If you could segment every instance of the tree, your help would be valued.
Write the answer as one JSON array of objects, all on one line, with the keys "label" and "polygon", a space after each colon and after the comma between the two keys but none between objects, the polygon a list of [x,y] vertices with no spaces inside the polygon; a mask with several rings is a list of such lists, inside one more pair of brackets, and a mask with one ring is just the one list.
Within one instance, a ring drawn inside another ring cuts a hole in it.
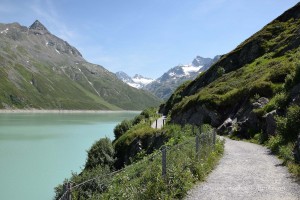
[{"label": "tree", "polygon": [[90,169],[94,168],[99,165],[104,166],[109,166],[111,169],[113,165],[115,160],[114,161],[114,156],[115,152],[111,141],[109,138],[103,138],[93,144],[91,148],[88,152],[88,157],[85,165],[85,169]]}]

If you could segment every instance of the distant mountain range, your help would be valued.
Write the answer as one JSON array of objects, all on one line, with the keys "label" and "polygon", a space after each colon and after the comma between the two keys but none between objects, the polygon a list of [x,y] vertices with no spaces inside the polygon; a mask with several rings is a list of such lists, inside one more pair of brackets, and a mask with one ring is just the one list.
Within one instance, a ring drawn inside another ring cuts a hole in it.
[{"label": "distant mountain range", "polygon": [[160,77],[158,79],[154,80],[150,78],[146,78],[141,75],[136,75],[133,77],[128,76],[125,72],[117,72],[116,74],[119,79],[131,86],[139,89],[143,89],[148,91],[158,97],[162,99],[166,99],[170,97],[170,96],[179,85],[186,81],[195,79],[200,73],[206,70],[213,64],[219,60],[220,56],[216,56],[212,59],[213,58],[204,58],[198,55],[192,62],[192,64],[183,65],[179,65],[172,68],[165,73]]},{"label": "distant mountain range", "polygon": [[125,83],[131,86],[132,87],[139,89],[143,88],[147,85],[154,81],[154,79],[144,77],[141,75],[136,74],[135,76],[131,77],[124,72],[120,71],[118,72],[116,72],[116,76]]},{"label": "distant mountain range", "polygon": [[140,110],[150,106],[155,106],[159,104],[159,99],[147,92],[129,86],[121,81],[112,73],[101,66],[89,63],[84,59],[79,51],[63,40],[50,33],[44,25],[38,21],[36,21],[28,28],[17,23],[7,24],[0,24],[0,109],[12,109],[16,108],[23,109],[37,108],[38,109],[94,109],[117,110],[123,109],[130,110]]}]

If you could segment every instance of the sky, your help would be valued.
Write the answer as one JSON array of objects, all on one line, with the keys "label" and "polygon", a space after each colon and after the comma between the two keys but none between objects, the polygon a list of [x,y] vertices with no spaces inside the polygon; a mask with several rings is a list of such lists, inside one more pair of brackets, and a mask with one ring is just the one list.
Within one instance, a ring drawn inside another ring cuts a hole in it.
[{"label": "sky", "polygon": [[212,58],[216,55],[221,55],[229,52],[246,39],[298,2],[298,0],[176,0],[68,0],[0,0],[0,23],[9,23],[16,22],[28,27],[36,20],[44,24],[51,33],[63,39],[73,46],[77,48],[88,62],[101,65],[112,72],[122,71],[130,75],[139,74],[152,78],[157,78],[174,66],[181,64],[190,64],[196,56],[208,57]]}]

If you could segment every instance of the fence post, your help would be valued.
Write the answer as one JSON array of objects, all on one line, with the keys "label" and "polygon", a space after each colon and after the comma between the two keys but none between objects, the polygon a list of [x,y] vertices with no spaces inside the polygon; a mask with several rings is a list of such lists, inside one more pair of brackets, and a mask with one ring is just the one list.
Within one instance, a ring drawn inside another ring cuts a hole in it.
[{"label": "fence post", "polygon": [[157,130],[157,120],[156,118],[156,124],[155,122],[156,125],[155,126]]},{"label": "fence post", "polygon": [[216,140],[216,129],[213,129],[213,145],[215,148]]},{"label": "fence post", "polygon": [[201,134],[200,137],[200,141],[202,145],[203,153],[204,151],[204,157],[202,157],[206,159],[207,157],[209,142],[207,136],[205,134]]},{"label": "fence post", "polygon": [[166,168],[166,164],[167,166],[166,160],[167,162],[166,157],[166,146],[163,146],[161,151],[162,153],[162,176],[165,180],[167,171]]},{"label": "fence post", "polygon": [[71,194],[72,187],[72,183],[68,182],[68,197],[67,198],[68,200],[72,200],[72,192]]},{"label": "fence post", "polygon": [[198,161],[199,157],[199,153],[200,145],[199,139],[199,135],[196,135],[196,157]]},{"label": "fence post", "polygon": [[63,193],[62,200],[67,200],[67,195],[68,187],[67,183],[64,183],[63,186]]}]

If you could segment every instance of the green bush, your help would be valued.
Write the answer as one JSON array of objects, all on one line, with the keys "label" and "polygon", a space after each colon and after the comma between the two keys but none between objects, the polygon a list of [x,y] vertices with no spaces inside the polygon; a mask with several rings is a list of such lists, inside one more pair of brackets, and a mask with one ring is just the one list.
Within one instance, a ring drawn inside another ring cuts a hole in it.
[{"label": "green bush", "polygon": [[293,105],[289,107],[287,113],[286,131],[285,132],[286,139],[290,141],[291,140],[296,140],[298,135],[300,131],[300,106],[294,105]]},{"label": "green bush", "polygon": [[266,112],[267,113],[273,111],[271,110],[280,109],[285,109],[287,105],[287,97],[286,93],[282,92],[278,93],[269,101],[269,102],[264,108],[264,109]]},{"label": "green bush", "polygon": [[91,169],[96,167],[100,165],[101,166],[107,166],[111,168],[112,168],[113,165],[115,160],[114,159],[114,154],[115,152],[112,143],[109,138],[103,138],[101,139],[92,145],[91,149],[88,152],[88,157],[85,165],[85,169]]},{"label": "green bush", "polygon": [[114,128],[114,132],[115,140],[119,138],[121,136],[132,127],[132,121],[130,120],[124,120]]},{"label": "green bush", "polygon": [[279,157],[283,159],[285,164],[286,163],[289,161],[293,161],[294,160],[293,151],[293,144],[289,143],[291,144],[285,145],[283,145],[279,147]]},{"label": "green bush", "polygon": [[271,97],[273,94],[273,90],[272,83],[264,81],[256,81],[258,82],[254,82],[250,89],[250,96],[252,96],[256,94],[257,94],[264,97]]},{"label": "green bush", "polygon": [[267,142],[266,146],[267,144],[267,146],[272,152],[277,153],[279,152],[279,148],[282,143],[282,139],[283,140],[281,135],[278,134],[274,136],[271,136]]},{"label": "green bush", "polygon": [[283,67],[283,66],[278,65],[276,68],[276,70],[272,70],[269,76],[269,80],[274,83],[281,83],[285,82],[286,77],[291,73],[291,68],[288,66]]},{"label": "green bush", "polygon": [[218,67],[217,72],[217,76],[219,77],[223,76],[224,73],[225,75],[225,69],[222,67]]}]

